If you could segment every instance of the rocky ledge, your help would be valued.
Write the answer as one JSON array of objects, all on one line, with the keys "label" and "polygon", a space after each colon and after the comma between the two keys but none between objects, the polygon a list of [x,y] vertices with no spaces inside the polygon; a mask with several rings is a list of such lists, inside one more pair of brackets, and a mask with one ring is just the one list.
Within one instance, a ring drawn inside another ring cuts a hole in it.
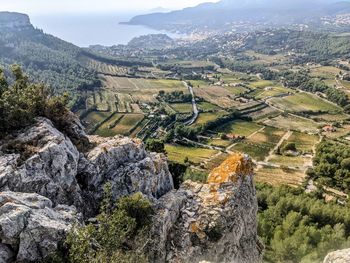
[{"label": "rocky ledge", "polygon": [[326,257],[324,261],[324,263],[346,263],[350,262],[350,249],[343,249],[345,250],[340,250],[329,253]]},{"label": "rocky ledge", "polygon": [[208,260],[212,262],[259,262],[262,248],[257,236],[256,216],[257,204],[253,179],[252,161],[246,156],[234,155],[211,173],[207,184],[200,184],[188,181],[183,184],[178,191],[174,189],[172,178],[164,155],[146,152],[144,146],[140,140],[122,137],[104,138],[96,136],[87,136],[77,119],[71,122],[72,127],[58,130],[49,119],[38,118],[35,124],[0,141],[0,262],[37,262],[45,259],[57,250],[74,224],[82,224],[96,215],[102,197],[103,187],[107,182],[111,183],[114,200],[141,191],[154,205],[156,212],[153,225],[151,242],[146,246],[151,262],[198,262],[202,260]]}]

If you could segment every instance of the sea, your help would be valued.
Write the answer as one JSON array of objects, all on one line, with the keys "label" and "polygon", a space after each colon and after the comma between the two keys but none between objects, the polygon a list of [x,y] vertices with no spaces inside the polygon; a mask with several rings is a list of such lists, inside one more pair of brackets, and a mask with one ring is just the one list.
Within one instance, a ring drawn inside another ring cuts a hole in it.
[{"label": "sea", "polygon": [[156,30],[143,26],[139,26],[119,24],[119,23],[128,21],[137,14],[122,14],[114,13],[112,14],[76,14],[44,15],[31,15],[31,23],[37,28],[41,29],[46,33],[50,34],[81,47],[87,47],[91,45],[98,45],[109,46],[121,44],[127,44],[131,39],[142,35],[163,33],[175,38],[180,36],[177,34]]}]

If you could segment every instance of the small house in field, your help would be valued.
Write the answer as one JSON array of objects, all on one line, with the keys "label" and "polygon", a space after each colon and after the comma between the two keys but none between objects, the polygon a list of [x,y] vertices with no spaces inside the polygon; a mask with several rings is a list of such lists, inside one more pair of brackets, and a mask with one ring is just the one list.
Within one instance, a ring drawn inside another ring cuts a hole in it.
[{"label": "small house in field", "polygon": [[336,128],[332,125],[327,125],[323,127],[322,130],[322,131],[327,132],[336,132]]}]

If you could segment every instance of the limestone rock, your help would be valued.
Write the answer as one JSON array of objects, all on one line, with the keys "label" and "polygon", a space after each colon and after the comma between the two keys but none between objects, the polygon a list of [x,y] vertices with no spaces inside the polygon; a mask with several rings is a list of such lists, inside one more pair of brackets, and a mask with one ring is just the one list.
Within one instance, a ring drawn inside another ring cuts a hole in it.
[{"label": "limestone rock", "polygon": [[45,258],[53,253],[57,250],[59,242],[63,241],[67,233],[71,228],[74,223],[79,223],[81,216],[77,213],[75,208],[61,205],[57,206],[53,208],[50,200],[37,194],[20,193],[12,192],[0,192],[0,238],[1,242],[0,251],[0,257],[4,258],[4,262],[10,262],[15,257],[16,262],[36,262]]},{"label": "limestone rock", "polygon": [[36,124],[22,132],[18,133],[14,138],[8,138],[0,143],[0,191],[8,191],[32,193],[36,193],[49,198],[55,204],[63,204],[81,206],[82,202],[81,195],[81,190],[76,179],[79,157],[79,152],[69,139],[56,129],[50,121],[44,118],[38,118]]},{"label": "limestone rock", "polygon": [[329,253],[324,260],[324,263],[346,263],[350,262],[350,249],[343,249],[345,250],[340,250]]},{"label": "limestone rock", "polygon": [[83,156],[82,155],[79,163],[78,180],[87,190],[86,192],[92,197],[95,202],[101,199],[103,191],[103,186],[109,181],[112,185],[112,190],[115,200],[121,196],[128,195],[137,192],[141,192],[151,198],[158,198],[170,191],[174,188],[172,176],[169,171],[166,159],[162,154],[146,153],[143,143],[139,140],[118,136],[111,138],[103,138],[96,136],[90,136],[90,143],[97,145]]},{"label": "limestone rock", "polygon": [[10,263],[14,261],[15,259],[15,255],[10,246],[0,243],[0,262],[3,263]]},{"label": "limestone rock", "polygon": [[157,223],[153,229],[153,240],[157,240],[151,249],[154,262],[198,262],[202,261],[217,262],[228,262],[251,263],[260,262],[263,248],[257,236],[257,202],[255,188],[253,182],[253,167],[251,159],[246,156],[237,154],[232,156],[210,174],[207,184],[200,184],[189,181],[185,182],[178,191],[174,191],[162,197],[159,201],[158,213],[156,217]]}]

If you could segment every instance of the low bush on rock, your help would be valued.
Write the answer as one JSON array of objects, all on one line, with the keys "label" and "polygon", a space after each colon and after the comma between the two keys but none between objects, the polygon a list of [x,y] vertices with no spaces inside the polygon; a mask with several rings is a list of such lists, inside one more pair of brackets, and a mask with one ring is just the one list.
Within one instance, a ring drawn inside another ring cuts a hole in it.
[{"label": "low bush on rock", "polygon": [[48,89],[42,84],[36,84],[30,83],[28,77],[24,74],[19,66],[15,65],[11,67],[15,80],[13,83],[9,84],[2,70],[0,68],[0,136],[15,130],[23,128],[33,123],[34,119],[39,116],[46,117],[54,121],[58,117],[62,118],[65,114],[69,112],[66,107],[68,100],[68,95],[58,96],[52,96]]},{"label": "low bush on rock", "polygon": [[83,227],[75,227],[67,238],[67,242],[69,249],[69,261],[76,263],[99,262],[99,263],[116,262],[120,263],[135,262],[149,262],[146,256],[142,251],[147,243],[147,238],[151,225],[151,219],[154,212],[151,203],[139,193],[119,199],[117,203],[113,206],[111,199],[111,188],[108,183],[105,188],[105,197],[101,207],[101,212],[96,218],[96,222]]}]

